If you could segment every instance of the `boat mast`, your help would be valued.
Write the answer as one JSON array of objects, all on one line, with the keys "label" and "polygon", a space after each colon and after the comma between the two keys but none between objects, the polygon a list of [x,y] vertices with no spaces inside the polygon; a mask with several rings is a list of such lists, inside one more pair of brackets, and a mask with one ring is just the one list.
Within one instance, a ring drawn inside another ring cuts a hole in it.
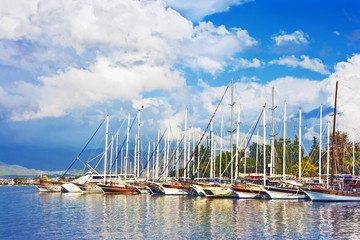
[{"label": "boat mast", "polygon": [[319,183],[322,183],[321,176],[322,159],[320,158],[322,158],[321,153],[322,155],[321,151],[322,145],[322,107],[323,107],[321,103],[320,108],[320,122],[319,139]]},{"label": "boat mast", "polygon": [[223,178],[222,177],[222,160],[223,144],[223,129],[224,119],[222,116],[221,121],[220,138],[220,148],[219,165],[219,179]]},{"label": "boat mast", "polygon": [[266,106],[264,106],[263,113],[264,111],[263,122],[263,183],[265,187],[266,185],[266,172],[267,168],[266,163]]},{"label": "boat mast", "polygon": [[147,163],[146,176],[146,180],[150,179],[149,178],[150,162],[150,153],[151,145],[151,141],[149,141],[148,144],[148,150]]},{"label": "boat mast", "polygon": [[210,181],[213,180],[214,176],[213,175],[213,166],[214,158],[213,160],[214,154],[213,155],[214,150],[213,152],[214,146],[214,141],[213,134],[214,136],[213,129],[213,121],[211,121],[210,139],[210,146],[211,144],[210,153]]},{"label": "boat mast", "polygon": [[301,163],[302,165],[302,158],[301,160],[302,155],[302,151],[301,147],[302,143],[302,113],[302,109],[300,106],[299,111],[299,136],[298,157],[298,169],[299,173],[298,174],[300,180],[302,177],[302,168]]},{"label": "boat mast", "polygon": [[355,130],[353,127],[353,138],[352,149],[353,147],[352,156],[352,176],[355,176]]},{"label": "boat mast", "polygon": [[327,125],[327,162],[326,167],[327,165],[326,169],[327,181],[327,186],[329,186],[329,173],[330,169],[329,171],[330,161],[330,123],[328,120]]},{"label": "boat mast", "polygon": [[338,81],[336,81],[335,99],[334,106],[334,115],[333,126],[332,147],[332,151],[331,168],[331,173],[332,177],[330,183],[332,186],[333,184],[333,180],[335,165],[335,146],[336,128],[336,121],[337,105],[337,101],[338,85]]},{"label": "boat mast", "polygon": [[108,138],[109,122],[109,115],[107,115],[106,118],[106,124],[105,137],[105,141],[104,158],[104,183],[105,185],[107,181],[106,177],[108,176],[106,176],[107,170],[107,159],[108,143]]},{"label": "boat mast", "polygon": [[135,135],[135,140],[134,155],[134,165],[133,172],[135,180],[137,177],[137,160],[138,162],[137,158],[138,154],[137,156],[137,147],[138,149],[137,145],[138,143],[137,139],[138,135],[136,133]]},{"label": "boat mast", "polygon": [[272,131],[270,139],[271,141],[271,149],[270,168],[270,174],[272,177],[275,173],[275,146],[274,142],[275,138],[275,133],[274,116],[274,111],[276,107],[274,105],[274,87],[272,87],[272,106],[270,110],[272,111]]},{"label": "boat mast", "polygon": [[124,178],[126,182],[127,174],[128,165],[129,155],[129,141],[130,135],[129,137],[130,131],[130,113],[128,113],[128,123],[127,127],[126,144],[126,148],[125,159],[124,174]]},{"label": "boat mast", "polygon": [[180,140],[180,126],[178,126],[177,138],[176,157],[176,169],[175,176],[176,174],[176,179],[179,179],[179,166],[180,150],[179,152],[180,146],[179,148]]},{"label": "boat mast", "polygon": [[141,109],[138,109],[138,125],[137,142],[137,165],[136,170],[137,168],[136,177],[137,178],[139,178],[140,173],[140,169],[141,153]]},{"label": "boat mast", "polygon": [[160,128],[158,128],[157,146],[156,162],[155,165],[155,176],[158,180],[159,176],[159,169],[160,153]]},{"label": "boat mast", "polygon": [[186,107],[185,111],[185,115],[184,128],[185,133],[184,142],[184,160],[183,158],[184,164],[184,176],[183,174],[184,180],[185,180],[187,176],[187,171],[186,167],[187,168],[186,164],[187,162],[187,143],[188,145],[187,136],[187,117],[188,111]]},{"label": "boat mast", "polygon": [[236,146],[235,159],[236,157],[235,164],[235,179],[237,179],[239,175],[239,147],[240,129],[240,117],[241,105],[239,105],[238,108],[237,123],[236,121],[237,126],[236,131]]},{"label": "boat mast", "polygon": [[234,111],[233,107],[235,103],[234,100],[234,80],[232,77],[231,84],[231,103],[229,104],[231,108],[230,131],[230,147],[231,159],[231,170],[230,177],[231,183],[233,183],[234,177],[234,169],[233,164],[232,162],[234,153],[233,150],[233,131],[234,133],[233,124],[233,119]]},{"label": "boat mast", "polygon": [[[197,146],[197,154],[198,152],[197,159],[197,176],[198,180],[200,176],[200,163],[201,151],[200,153],[201,149],[201,145],[199,144]],[[201,134],[199,134],[199,142],[201,141]]]},{"label": "boat mast", "polygon": [[256,167],[255,172],[256,170],[256,176],[258,173],[258,165],[259,149],[259,128],[257,128],[257,132],[256,145],[256,164],[255,162]]},{"label": "boat mast", "polygon": [[282,164],[283,172],[282,170],[283,174],[283,178],[285,181],[286,177],[285,167],[286,165],[286,101],[284,101],[284,105],[283,122],[284,120],[283,125],[283,132],[284,130],[283,137],[283,166]]}]

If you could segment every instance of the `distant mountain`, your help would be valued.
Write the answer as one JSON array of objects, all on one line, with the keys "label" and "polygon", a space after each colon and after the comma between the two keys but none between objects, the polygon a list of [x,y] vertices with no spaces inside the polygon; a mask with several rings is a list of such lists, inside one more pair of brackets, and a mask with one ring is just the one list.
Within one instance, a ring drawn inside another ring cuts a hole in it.
[{"label": "distant mountain", "polygon": [[[37,148],[24,146],[20,148],[8,147],[0,147],[0,161],[7,164],[12,165],[17,165],[22,166],[29,169],[39,169],[47,171],[57,171],[67,169],[71,164],[77,156],[79,154],[79,150],[69,149],[49,149]],[[90,149],[83,152],[81,158],[84,163],[88,159],[93,158],[103,151],[100,149]],[[83,165],[81,166],[74,166],[73,168],[81,169]]]},{"label": "distant mountain", "polygon": [[34,169],[30,169],[17,165],[10,165],[3,162],[0,162],[0,176],[20,176],[24,177],[31,176],[37,176],[44,175],[59,176],[61,175],[65,172],[63,171],[45,171]]}]

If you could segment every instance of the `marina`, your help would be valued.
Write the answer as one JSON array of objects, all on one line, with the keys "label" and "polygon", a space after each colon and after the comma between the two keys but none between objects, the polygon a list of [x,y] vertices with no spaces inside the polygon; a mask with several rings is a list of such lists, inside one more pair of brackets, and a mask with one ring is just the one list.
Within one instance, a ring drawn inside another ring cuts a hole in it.
[{"label": "marina", "polygon": [[42,239],[50,237],[54,239],[201,239],[353,239],[357,239],[360,233],[358,222],[360,212],[358,203],[329,203],[306,201],[259,200],[247,199],[217,199],[197,197],[158,195],[154,196],[147,194],[131,195],[59,193],[40,193],[32,186],[2,186],[0,190],[0,215],[0,239]]}]

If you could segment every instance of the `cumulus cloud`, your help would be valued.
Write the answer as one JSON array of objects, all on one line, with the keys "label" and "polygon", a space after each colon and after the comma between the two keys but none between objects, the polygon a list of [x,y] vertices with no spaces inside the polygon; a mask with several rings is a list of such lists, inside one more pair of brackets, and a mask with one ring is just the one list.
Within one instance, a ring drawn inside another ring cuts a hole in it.
[{"label": "cumulus cloud", "polygon": [[90,5],[86,0],[52,2],[41,0],[22,1],[22,5],[8,0],[0,10],[0,39],[0,49],[7,53],[0,56],[0,63],[30,70],[41,69],[35,74],[37,82],[29,82],[19,81],[1,89],[2,106],[9,112],[4,114],[9,119],[18,121],[38,118],[63,116],[77,109],[89,107],[93,104],[114,100],[128,101],[137,98],[141,99],[143,93],[154,91],[168,91],[186,85],[178,66],[187,67],[213,74],[223,71],[231,61],[233,55],[254,45],[258,42],[250,36],[247,31],[239,28],[227,29],[223,26],[215,26],[210,22],[201,22],[196,26],[172,9],[166,7],[162,0],[142,1],[137,0],[92,2]]},{"label": "cumulus cloud", "polygon": [[191,0],[184,0],[180,1],[172,0],[165,0],[168,6],[175,9],[184,15],[184,16],[193,21],[198,21],[202,20],[206,16],[211,15],[215,13],[224,12],[228,11],[232,6],[242,5],[243,4],[254,1],[255,0],[199,0],[195,1]]},{"label": "cumulus cloud", "polygon": [[290,56],[282,57],[276,60],[273,60],[269,62],[270,66],[272,64],[283,65],[295,68],[295,67],[299,67],[311,70],[311,71],[318,72],[322,74],[330,74],[330,73],[320,59],[316,58],[312,59],[310,59],[310,57],[303,55],[300,56],[300,59],[295,57],[296,56],[292,55]]},{"label": "cumulus cloud", "polygon": [[40,84],[33,84],[25,82],[17,82],[5,90],[2,88],[0,93],[1,105],[10,111],[10,120],[25,120],[37,118],[52,117],[59,117],[77,109],[89,107],[93,104],[113,100],[118,100],[127,101],[140,97],[139,94],[145,92],[150,92],[154,90],[164,90],[168,91],[175,88],[183,86],[185,82],[178,71],[171,71],[167,68],[156,66],[151,66],[141,65],[130,68],[115,65],[104,58],[100,58],[88,69],[83,69],[71,68],[54,76],[44,77],[40,79]]},{"label": "cumulus cloud", "polygon": [[256,58],[253,58],[251,61],[243,58],[239,58],[238,60],[234,60],[233,69],[234,70],[248,68],[259,68],[261,65],[262,64],[260,60]]},{"label": "cumulus cloud", "polygon": [[223,26],[216,27],[210,22],[202,22],[194,28],[194,34],[192,38],[183,45],[182,52],[178,56],[183,59],[184,64],[195,69],[202,69],[212,74],[223,71],[224,67],[230,63],[234,53],[244,51],[244,49],[251,47],[257,44],[256,40],[250,36],[246,30],[235,28],[228,30]]},{"label": "cumulus cloud", "polygon": [[349,132],[347,133],[352,134],[352,129],[355,128],[359,133],[358,122],[358,118],[360,111],[360,107],[358,103],[360,102],[360,95],[356,93],[360,87],[360,54],[355,54],[345,62],[341,62],[336,64],[334,73],[324,80],[324,89],[328,94],[327,102],[330,106],[334,106],[335,90],[335,84],[337,80],[339,82],[338,99],[338,112],[342,112],[337,121],[339,130]]},{"label": "cumulus cloud", "polygon": [[285,34],[287,33],[283,31],[276,35],[273,35],[272,38],[275,42],[275,45],[279,46],[291,44],[308,44],[308,38],[307,34],[301,31],[298,30],[291,34]]},{"label": "cumulus cloud", "polygon": [[304,49],[308,46],[309,42],[309,38],[308,34],[307,34],[302,31],[298,30],[290,34],[285,33],[287,32],[281,31],[280,33],[276,34],[275,34],[271,37],[274,42],[274,50],[277,52],[298,52]]}]

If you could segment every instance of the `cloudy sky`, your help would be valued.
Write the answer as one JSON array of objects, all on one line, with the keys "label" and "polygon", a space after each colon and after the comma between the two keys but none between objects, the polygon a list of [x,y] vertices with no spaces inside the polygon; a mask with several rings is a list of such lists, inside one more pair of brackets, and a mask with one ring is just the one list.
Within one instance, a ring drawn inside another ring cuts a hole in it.
[{"label": "cloudy sky", "polygon": [[[204,129],[231,79],[235,82],[234,87],[235,113],[241,107],[241,131],[244,135],[256,119],[262,107],[266,103],[268,117],[270,113],[272,86],[275,90],[275,106],[276,133],[282,136],[283,101],[287,102],[288,136],[293,137],[297,134],[299,121],[299,106],[303,112],[303,138],[308,141],[319,134],[319,106],[323,104],[324,126],[328,120],[334,102],[335,82],[339,80],[339,112],[338,129],[348,132],[351,137],[354,131],[356,139],[360,142],[360,131],[358,120],[360,113],[360,14],[360,2],[356,0],[331,1],[327,0],[310,1],[264,0],[113,0],[96,1],[76,0],[1,0],[0,6],[0,147],[2,151],[0,161],[33,167],[40,158],[45,169],[50,167],[48,151],[60,149],[71,157],[74,152],[80,151],[105,116],[110,115],[110,135],[120,128],[120,134],[124,135],[127,115],[135,116],[139,108],[144,107],[141,111],[143,143],[156,140],[157,129],[168,129],[170,138],[176,139],[179,125],[183,131],[185,108],[189,111],[189,125],[195,132]],[[228,91],[214,120],[215,134],[220,135],[220,118],[224,118],[224,131],[230,130],[230,91]],[[63,163],[66,167],[73,159],[64,159]],[[309,142],[305,142],[303,147],[308,148]],[[132,134],[134,139],[136,132],[135,128]],[[270,132],[270,118],[268,128]]]}]

